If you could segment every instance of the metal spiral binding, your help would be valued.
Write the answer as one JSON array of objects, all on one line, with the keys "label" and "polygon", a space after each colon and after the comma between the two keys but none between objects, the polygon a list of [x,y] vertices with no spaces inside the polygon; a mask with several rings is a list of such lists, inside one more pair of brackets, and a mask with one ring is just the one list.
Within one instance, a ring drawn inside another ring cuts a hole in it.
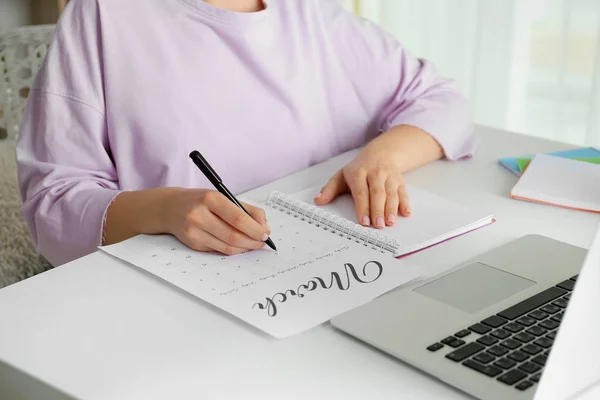
[{"label": "metal spiral binding", "polygon": [[398,247],[398,245],[395,240],[390,240],[367,228],[326,211],[293,198],[278,191],[274,191],[268,196],[266,204],[296,218],[322,228],[340,236],[380,251],[383,253],[388,252],[394,254]]}]

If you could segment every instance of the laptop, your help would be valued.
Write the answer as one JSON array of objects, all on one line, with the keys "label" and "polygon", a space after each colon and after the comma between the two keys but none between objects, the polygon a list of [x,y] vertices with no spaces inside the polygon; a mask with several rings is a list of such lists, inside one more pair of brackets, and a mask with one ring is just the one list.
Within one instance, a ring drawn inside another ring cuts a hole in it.
[{"label": "laptop", "polygon": [[600,229],[590,251],[538,235],[525,236],[493,250],[431,279],[416,283],[383,296],[372,302],[334,318],[331,322],[337,328],[477,398],[495,400],[518,399],[560,399],[575,398],[600,383],[600,248]]}]

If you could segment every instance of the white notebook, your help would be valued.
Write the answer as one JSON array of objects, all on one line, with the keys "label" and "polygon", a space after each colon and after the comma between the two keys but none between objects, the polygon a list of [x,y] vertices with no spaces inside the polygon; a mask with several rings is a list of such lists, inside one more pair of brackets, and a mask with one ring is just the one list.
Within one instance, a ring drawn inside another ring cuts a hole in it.
[{"label": "white notebook", "polygon": [[531,162],[511,192],[512,198],[588,211],[600,212],[600,165],[552,156],[544,155],[537,155]]},{"label": "white notebook", "polygon": [[407,190],[410,200],[412,215],[408,217],[399,216],[394,226],[381,229],[363,227],[352,221],[357,221],[353,198],[349,194],[341,196],[326,206],[314,206],[313,199],[320,189],[316,187],[290,195],[279,194],[270,196],[271,200],[282,208],[299,215],[309,221],[327,221],[328,226],[362,242],[367,238],[368,243],[376,243],[377,247],[385,249],[397,257],[409,254],[432,246],[490,224],[494,221],[494,215],[482,209],[467,207],[439,196],[430,192],[407,185]]}]

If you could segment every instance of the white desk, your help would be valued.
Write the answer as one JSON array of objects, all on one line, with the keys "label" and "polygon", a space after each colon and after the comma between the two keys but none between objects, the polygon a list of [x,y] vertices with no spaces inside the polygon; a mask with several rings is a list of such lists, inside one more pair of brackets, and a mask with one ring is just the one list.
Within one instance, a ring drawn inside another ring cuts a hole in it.
[{"label": "white desk", "polygon": [[[328,324],[283,341],[276,341],[217,309],[135,268],[100,252],[4,289],[0,290],[0,359],[78,398],[93,399],[133,399],[309,398],[384,399],[394,398],[423,399],[464,399],[465,395],[335,330]],[[497,164],[498,157],[565,149],[565,145],[480,127],[480,145],[475,159],[457,163],[439,162],[406,175],[407,182],[466,204],[484,205],[496,214],[498,223],[410,257],[411,261],[422,265],[427,273],[433,274],[525,234],[538,233],[587,248],[600,218],[594,214],[525,203],[509,199],[508,194],[516,178]],[[273,188],[287,191],[303,189],[275,184],[252,193],[252,198],[261,199]],[[304,187],[317,183],[308,170],[297,174]],[[333,173],[346,160],[347,156],[326,163]]]}]

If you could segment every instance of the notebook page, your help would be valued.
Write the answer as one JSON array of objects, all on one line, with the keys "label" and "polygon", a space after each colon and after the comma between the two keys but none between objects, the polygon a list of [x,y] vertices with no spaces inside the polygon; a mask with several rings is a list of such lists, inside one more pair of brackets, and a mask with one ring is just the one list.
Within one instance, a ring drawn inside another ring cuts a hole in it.
[{"label": "notebook page", "polygon": [[333,317],[367,302],[394,288],[418,277],[418,269],[394,258],[389,254],[376,251],[272,208],[262,205],[267,213],[272,233],[271,237],[277,247],[277,253],[267,247],[249,253],[227,257],[219,254],[192,251],[170,235],[141,235],[115,245],[101,247],[102,250],[149,272],[226,311],[254,326],[278,338],[284,338],[301,332],[327,321]]},{"label": "notebook page", "polygon": [[546,155],[538,155],[531,162],[523,175],[511,191],[511,196],[515,198],[561,206],[583,210],[600,212],[600,165],[588,163]]},{"label": "notebook page", "polygon": [[[369,229],[397,242],[399,246],[395,255],[399,256],[411,253],[434,245],[486,225],[493,221],[493,214],[489,213],[484,210],[469,208],[418,188],[406,185],[411,204],[412,216],[404,218],[399,215],[395,226],[387,227],[382,230],[371,227]],[[357,221],[353,199],[351,195],[347,194],[341,196],[328,205],[319,207],[327,211],[354,222]],[[315,187],[289,196],[309,204],[314,204],[314,197],[319,191],[320,187]]]}]

